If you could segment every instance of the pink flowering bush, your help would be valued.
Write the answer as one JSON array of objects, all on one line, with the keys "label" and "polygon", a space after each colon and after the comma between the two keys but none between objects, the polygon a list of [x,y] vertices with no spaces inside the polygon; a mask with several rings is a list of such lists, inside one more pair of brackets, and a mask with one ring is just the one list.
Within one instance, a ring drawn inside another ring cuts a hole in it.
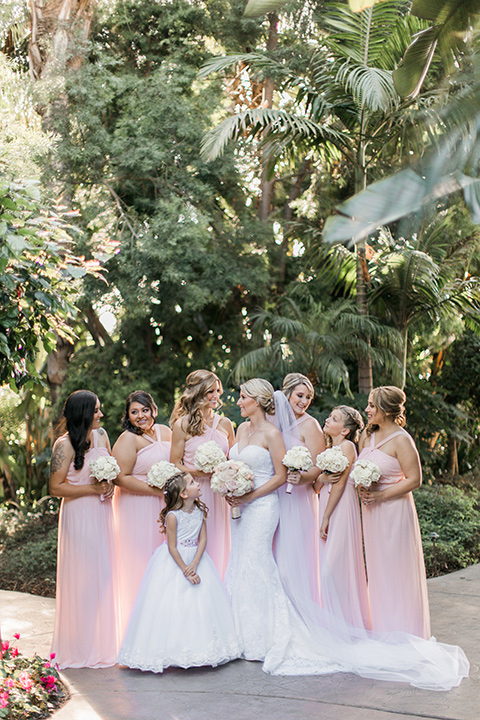
[{"label": "pink flowering bush", "polygon": [[[58,671],[53,662],[55,655],[51,655],[48,661],[35,654],[33,658],[26,658],[20,654],[13,642],[6,641],[1,643],[0,658],[0,718],[7,718],[11,720],[30,718],[43,718],[48,716],[65,701],[67,695],[66,690],[59,677]],[[14,639],[19,639],[19,635],[15,634]]]}]

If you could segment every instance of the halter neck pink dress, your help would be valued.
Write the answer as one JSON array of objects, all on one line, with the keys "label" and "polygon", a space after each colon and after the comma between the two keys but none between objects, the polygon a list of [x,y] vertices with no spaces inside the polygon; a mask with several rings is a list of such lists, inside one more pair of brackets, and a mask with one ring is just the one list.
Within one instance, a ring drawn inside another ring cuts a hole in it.
[{"label": "halter neck pink dress", "polygon": [[[224,577],[225,572],[230,552],[230,509],[224,498],[218,493],[214,493],[210,487],[210,481],[211,475],[194,476],[200,483],[202,491],[201,501],[205,503],[209,509],[207,527],[207,542],[206,551],[214,562],[221,577]],[[229,447],[227,435],[217,429],[221,417],[215,413],[212,427],[207,426],[203,435],[190,437],[185,443],[183,462],[186,467],[195,468],[194,459],[195,453],[199,446],[208,441],[214,441],[220,446],[224,453],[228,456]]]},{"label": "halter neck pink dress", "polygon": [[[344,488],[343,493],[330,517],[326,541],[319,537],[322,606],[331,614],[354,627],[371,629],[371,619],[366,577],[362,546],[362,530],[358,497],[353,480],[349,477]],[[319,494],[319,517],[321,523],[330,495],[330,485],[324,484]]]},{"label": "halter neck pink dress", "polygon": [[[155,550],[161,545],[166,536],[160,532],[159,518],[160,512],[164,505],[163,497],[151,495],[138,495],[117,487],[114,499],[114,510],[117,551],[119,618],[120,638],[122,638],[126,629],[135,598],[148,563]],[[169,461],[170,455],[171,443],[160,439],[160,428],[155,425],[156,439],[143,435],[150,443],[138,451],[136,461],[131,474],[137,479],[146,483],[149,470],[158,461]]]},{"label": "halter neck pink dress", "polygon": [[[373,630],[378,632],[401,631],[427,639],[431,636],[428,597],[421,535],[412,491],[405,495],[383,502],[362,507],[362,513],[366,561]],[[385,442],[401,434],[406,434],[413,441],[405,431],[399,430],[375,445],[375,432],[370,438],[370,445],[363,448],[359,457],[373,461],[380,467],[382,474],[378,486],[379,491],[400,481],[405,477],[398,460],[380,449]]]},{"label": "halter neck pink dress", "polygon": [[[95,669],[115,665],[118,650],[116,596],[115,542],[112,501],[106,500],[102,502],[99,495],[90,495],[81,497],[62,499],[59,518],[56,599],[56,612],[52,648],[60,669],[90,667]],[[98,446],[97,430],[92,430],[92,447],[86,452],[83,468],[77,471],[71,463],[66,479],[70,485],[86,485],[95,482],[89,471],[90,462],[101,456],[109,456],[108,449]]]}]

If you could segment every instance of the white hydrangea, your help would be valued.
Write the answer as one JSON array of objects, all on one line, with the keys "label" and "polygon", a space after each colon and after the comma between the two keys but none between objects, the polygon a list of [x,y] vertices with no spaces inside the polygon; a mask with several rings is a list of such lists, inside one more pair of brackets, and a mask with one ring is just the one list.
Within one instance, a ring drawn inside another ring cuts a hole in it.
[{"label": "white hydrangea", "polygon": [[162,489],[163,489],[168,479],[180,471],[178,469],[174,464],[167,461],[160,461],[151,467],[147,475],[147,481],[148,485]]},{"label": "white hydrangea", "polygon": [[378,482],[381,476],[381,471],[378,465],[371,461],[363,458],[356,461],[351,472],[351,477],[354,481],[356,487],[361,486],[368,488],[373,483]]},{"label": "white hydrangea", "polygon": [[226,456],[219,445],[214,441],[208,441],[199,446],[194,455],[194,462],[195,468],[206,474],[212,473],[216,468],[218,464],[226,461]]},{"label": "white hydrangea", "polygon": [[112,482],[117,477],[120,472],[120,468],[115,458],[109,455],[102,455],[95,460],[91,461],[89,467],[91,475],[99,482],[104,481]]},{"label": "white hydrangea", "polygon": [[295,446],[288,450],[283,458],[282,463],[291,470],[306,471],[310,470],[313,466],[313,463],[310,451],[305,446]]},{"label": "white hydrangea", "polygon": [[326,473],[335,474],[343,472],[349,466],[349,460],[344,454],[340,446],[334,446],[327,449],[318,455],[316,459],[316,464],[319,469]]}]

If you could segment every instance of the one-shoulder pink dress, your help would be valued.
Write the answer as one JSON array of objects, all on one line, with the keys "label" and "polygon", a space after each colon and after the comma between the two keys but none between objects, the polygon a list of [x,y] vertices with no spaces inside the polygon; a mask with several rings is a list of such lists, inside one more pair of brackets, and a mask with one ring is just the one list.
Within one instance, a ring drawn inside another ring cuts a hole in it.
[{"label": "one-shoulder pink dress", "polygon": [[[362,514],[366,562],[373,630],[378,632],[401,631],[427,639],[431,636],[428,596],[421,535],[412,491],[406,495],[376,504],[362,506]],[[359,457],[370,460],[380,467],[382,475],[377,487],[381,491],[405,478],[398,460],[379,449],[386,442],[406,431],[397,431],[376,445],[374,432],[370,439],[370,445],[363,448]]]},{"label": "one-shoulder pink dress", "polygon": [[[155,550],[161,545],[166,536],[160,532],[159,516],[164,504],[163,497],[151,495],[138,495],[117,487],[114,499],[114,511],[117,552],[119,618],[120,638],[123,638],[136,595],[148,563]],[[131,474],[137,479],[146,483],[149,470],[156,462],[170,460],[171,442],[160,440],[160,428],[155,425],[156,439],[144,435],[145,439],[149,440],[149,444],[138,451],[136,461]]]},{"label": "one-shoulder pink dress", "polygon": [[[371,617],[362,545],[362,530],[358,497],[353,480],[349,476],[343,493],[330,517],[326,541],[319,536],[319,544],[322,606],[335,617],[346,622],[353,627],[371,629]],[[330,495],[330,484],[324,484],[319,494],[319,517],[321,523]]]},{"label": "one-shoulder pink dress", "polygon": [[[56,599],[56,612],[52,648],[60,668],[101,668],[115,665],[118,650],[116,584],[115,539],[112,503],[111,499],[102,501],[100,495],[90,495],[81,497],[62,499],[59,518]],[[72,485],[85,485],[95,482],[89,471],[90,462],[103,455],[109,455],[108,449],[98,446],[98,432],[93,429],[92,436],[93,447],[85,453],[83,469],[75,470],[72,462],[67,475],[67,482]]]},{"label": "one-shoulder pink dress", "polygon": [[[220,575],[223,580],[230,552],[230,508],[223,497],[218,493],[213,492],[210,487],[210,481],[211,475],[194,476],[200,483],[202,491],[201,499],[209,508],[207,528],[207,542],[206,551],[214,562]],[[199,446],[208,441],[215,441],[228,456],[229,447],[227,435],[217,429],[221,416],[215,414],[212,427],[207,426],[203,435],[190,437],[185,443],[183,462],[185,466],[195,468],[194,459],[195,453]]]}]

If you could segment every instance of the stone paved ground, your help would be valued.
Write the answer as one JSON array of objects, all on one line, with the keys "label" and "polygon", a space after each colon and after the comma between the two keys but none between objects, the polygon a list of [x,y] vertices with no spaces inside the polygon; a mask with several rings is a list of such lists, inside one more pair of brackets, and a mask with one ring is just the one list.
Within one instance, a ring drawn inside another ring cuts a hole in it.
[{"label": "stone paved ground", "polygon": [[[103,670],[67,670],[64,675],[70,685],[72,698],[55,716],[55,720],[198,720],[361,720],[480,720],[480,564],[446,576],[428,581],[433,632],[440,641],[458,644],[464,649],[471,663],[470,677],[449,693],[422,691],[403,684],[366,680],[346,673],[322,677],[271,677],[262,672],[260,664],[238,661],[215,669],[167,670],[162,676],[114,667]],[[48,655],[54,618],[54,600],[19,593],[0,591],[0,619],[3,635],[6,640],[16,632],[21,634],[19,645],[22,652]]]}]

